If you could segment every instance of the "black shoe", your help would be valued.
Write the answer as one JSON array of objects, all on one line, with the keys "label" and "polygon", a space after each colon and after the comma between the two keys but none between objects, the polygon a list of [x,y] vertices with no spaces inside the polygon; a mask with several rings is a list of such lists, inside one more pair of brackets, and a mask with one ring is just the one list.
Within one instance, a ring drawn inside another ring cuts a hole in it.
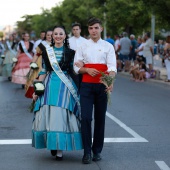
[{"label": "black shoe", "polygon": [[82,163],[86,164],[90,164],[91,162],[91,155],[89,154],[84,154],[83,158],[82,159]]},{"label": "black shoe", "polygon": [[52,156],[56,156],[57,152],[57,150],[51,150],[51,154]]},{"label": "black shoe", "polygon": [[63,155],[62,157],[56,156],[56,160],[58,161],[62,161],[63,159]]},{"label": "black shoe", "polygon": [[93,154],[93,159],[91,160],[96,161],[100,161],[101,159],[101,157],[99,153],[97,154]]},{"label": "black shoe", "polygon": [[25,87],[25,85],[23,83],[21,87],[22,87],[23,90]]},{"label": "black shoe", "polygon": [[8,80],[11,81],[11,77],[8,77]]}]

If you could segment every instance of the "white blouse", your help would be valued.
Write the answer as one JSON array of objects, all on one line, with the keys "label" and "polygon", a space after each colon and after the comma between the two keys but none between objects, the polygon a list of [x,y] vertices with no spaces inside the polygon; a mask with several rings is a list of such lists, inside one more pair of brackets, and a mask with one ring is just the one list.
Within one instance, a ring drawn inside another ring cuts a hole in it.
[{"label": "white blouse", "polygon": [[[84,63],[85,64],[106,64],[108,68],[108,72],[112,71],[117,72],[116,64],[116,60],[115,51],[113,45],[112,45],[106,41],[100,39],[96,42],[95,42],[91,39],[90,39],[85,42],[86,43],[81,44],[81,45],[76,51],[75,57],[74,59],[74,63],[80,61]],[[78,74],[80,68],[79,68],[74,65],[74,71]]]}]

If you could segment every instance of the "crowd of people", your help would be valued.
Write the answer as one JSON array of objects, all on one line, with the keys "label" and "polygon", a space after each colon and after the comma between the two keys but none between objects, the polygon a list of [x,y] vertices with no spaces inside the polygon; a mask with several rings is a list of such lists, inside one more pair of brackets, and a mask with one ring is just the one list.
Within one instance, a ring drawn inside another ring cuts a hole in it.
[{"label": "crowd of people", "polygon": [[[34,116],[32,126],[32,146],[37,149],[47,148],[55,158],[59,161],[63,160],[63,151],[71,151],[84,149],[82,163],[87,164],[91,163],[91,161],[100,161],[104,142],[105,119],[107,106],[107,95],[106,91],[113,91],[114,78],[117,72],[115,51],[112,45],[106,41],[101,39],[101,34],[103,29],[101,20],[97,18],[91,18],[88,22],[88,30],[90,38],[86,39],[81,36],[81,25],[75,22],[72,26],[72,30],[73,36],[69,38],[64,26],[55,26],[52,30],[42,31],[41,34],[40,39],[35,42],[30,41],[28,33],[23,33],[21,41],[16,41],[15,33],[11,34],[8,40],[0,44],[1,50],[1,72],[3,77],[7,77],[9,81],[19,84],[25,89],[25,96],[33,99],[33,108]],[[102,73],[101,72],[112,80],[108,85],[101,82]],[[93,107],[94,109],[94,125],[93,142],[92,139],[92,121]]]},{"label": "crowd of people", "polygon": [[[119,72],[123,71],[128,72],[132,75],[132,79],[136,81],[137,82],[145,82],[143,81],[149,78],[156,78],[159,74],[159,72],[153,68],[153,59],[154,55],[158,54],[162,61],[162,66],[167,68],[167,78],[166,82],[170,82],[169,77],[170,79],[169,66],[169,62],[168,58],[169,54],[169,50],[170,36],[167,36],[166,41],[161,40],[160,39],[158,44],[157,45],[156,41],[153,43],[149,32],[145,33],[144,36],[138,36],[137,40],[135,39],[135,35],[131,34],[129,38],[128,36],[129,35],[125,32],[124,31],[122,35],[115,35],[114,39],[112,39],[108,34],[106,41],[107,41],[113,45],[115,49],[117,61],[117,68],[118,72]],[[141,76],[143,73],[143,78],[139,77],[139,71]]]}]

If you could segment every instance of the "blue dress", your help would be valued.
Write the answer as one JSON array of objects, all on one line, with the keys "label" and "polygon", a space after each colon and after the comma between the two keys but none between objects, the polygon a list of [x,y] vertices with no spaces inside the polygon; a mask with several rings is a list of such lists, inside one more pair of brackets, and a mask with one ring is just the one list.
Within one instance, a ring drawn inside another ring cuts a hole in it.
[{"label": "blue dress", "polygon": [[[77,108],[77,104],[74,98],[64,83],[60,79],[54,71],[51,71],[46,77],[44,81],[45,91],[43,95],[39,97],[36,103],[34,110],[35,116],[33,121],[32,132],[32,146],[38,149],[45,148],[49,150],[67,150],[67,151],[83,149],[82,140],[80,129],[80,123],[79,116],[80,116]],[[63,48],[58,48],[54,47],[54,51],[56,55],[58,62],[60,61],[63,53]],[[76,87],[73,81],[69,75],[66,72],[65,74],[72,83],[75,88]],[[46,72],[44,69],[41,73]]]}]

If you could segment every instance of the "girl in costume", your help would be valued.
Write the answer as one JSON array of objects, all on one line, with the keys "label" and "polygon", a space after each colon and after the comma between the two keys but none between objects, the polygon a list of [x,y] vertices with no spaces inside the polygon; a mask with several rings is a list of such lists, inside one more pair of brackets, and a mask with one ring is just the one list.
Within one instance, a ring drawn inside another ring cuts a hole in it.
[{"label": "girl in costume", "polygon": [[22,84],[23,89],[26,82],[26,76],[30,69],[30,62],[32,61],[33,51],[32,53],[33,47],[33,43],[29,41],[29,35],[30,34],[26,33],[24,35],[24,40],[21,40],[19,44],[19,48],[18,52],[17,59],[18,60],[15,66],[12,71],[12,81],[13,83]]},{"label": "girl in costume", "polygon": [[32,146],[37,149],[46,148],[51,151],[51,154],[56,157],[57,160],[63,160],[63,151],[67,151],[78,150],[83,149],[80,128],[80,106],[79,99],[77,95],[77,88],[74,83],[70,75],[74,69],[72,65],[75,52],[69,48],[68,43],[68,38],[64,27],[60,26],[56,26],[53,30],[51,47],[45,42],[40,43],[39,48],[41,49],[42,59],[42,68],[39,79],[42,81],[45,87],[44,94],[39,96],[33,94],[33,99],[36,100],[34,110],[35,116],[33,120],[32,133]]},{"label": "girl in costume", "polygon": [[[33,86],[33,84],[32,86],[34,80],[37,79],[38,81],[38,75],[42,68],[42,50],[40,49],[42,46],[42,44],[40,45],[36,48],[36,52],[34,56],[30,65],[30,70],[27,76],[27,80],[25,86],[25,88],[26,92],[25,97],[30,98],[32,98],[32,95],[34,91]],[[52,34],[52,30],[47,30],[49,31],[46,31],[44,40],[42,41],[46,41],[50,46],[51,42]]]},{"label": "girl in costume", "polygon": [[6,51],[5,52],[5,57],[3,61],[2,74],[2,76],[7,77],[8,77],[8,80],[11,81],[11,75],[13,62],[13,58],[16,57],[17,51],[17,44],[18,43],[14,42],[14,36],[13,38],[12,33],[9,37],[9,40],[6,40],[5,47]]}]

